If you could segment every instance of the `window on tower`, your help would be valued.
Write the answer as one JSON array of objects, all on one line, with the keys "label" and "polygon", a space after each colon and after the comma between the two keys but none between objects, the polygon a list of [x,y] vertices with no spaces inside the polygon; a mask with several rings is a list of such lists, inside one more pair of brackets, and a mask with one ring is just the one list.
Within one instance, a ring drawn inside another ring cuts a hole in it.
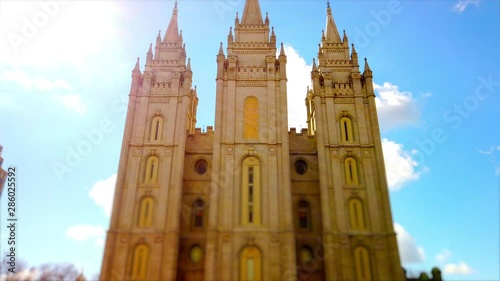
[{"label": "window on tower", "polygon": [[132,280],[145,280],[146,278],[147,273],[148,253],[149,249],[148,248],[145,244],[140,244],[135,247],[133,254],[132,265],[132,270],[131,274]]},{"label": "window on tower", "polygon": [[162,117],[157,115],[152,118],[151,124],[150,137],[150,141],[160,141],[162,136],[163,119]]},{"label": "window on tower", "polygon": [[250,97],[245,98],[244,102],[243,115],[243,129],[244,139],[258,139],[259,121],[259,106],[258,99],[252,96],[248,96]]},{"label": "window on tower", "polygon": [[359,199],[355,198],[350,200],[349,201],[349,209],[350,225],[352,230],[365,230],[366,228],[364,216],[364,213],[362,201]]},{"label": "window on tower", "polygon": [[150,227],[152,224],[154,202],[153,198],[149,197],[146,197],[141,200],[139,211],[139,215],[138,226],[141,227]]},{"label": "window on tower", "polygon": [[302,246],[300,249],[299,253],[299,257],[300,265],[303,267],[307,266],[307,263],[312,261],[313,259],[313,253],[310,247],[308,246]]},{"label": "window on tower", "polygon": [[189,256],[190,260],[194,263],[198,263],[202,260],[203,256],[203,250],[199,245],[195,245],[193,246],[192,246],[189,252]]},{"label": "window on tower", "polygon": [[347,186],[348,185],[359,185],[359,179],[357,166],[357,162],[355,158],[351,156],[349,156],[345,158],[344,163],[346,181]]},{"label": "window on tower", "polygon": [[345,116],[340,119],[341,135],[342,142],[347,143],[353,143],[354,141],[354,137],[353,133],[352,122],[351,118]]},{"label": "window on tower", "polygon": [[299,229],[304,230],[310,230],[311,226],[310,206],[308,202],[302,200],[300,201],[299,201],[297,206],[298,214],[298,221]]},{"label": "window on tower", "polygon": [[152,155],[147,158],[144,179],[144,183],[148,184],[151,183],[156,183],[157,181],[158,172],[159,160],[157,156],[153,155]]},{"label": "window on tower", "polygon": [[204,214],[205,204],[203,200],[199,199],[198,199],[194,201],[192,209],[192,214],[193,212],[192,219],[193,220],[192,224],[194,228],[203,228],[204,224]]},{"label": "window on tower", "polygon": [[242,216],[242,224],[260,224],[260,169],[259,160],[255,157],[251,156],[244,159],[242,167],[242,208],[241,212]]},{"label": "window on tower", "polygon": [[368,250],[364,247],[363,246],[359,246],[355,248],[354,253],[355,262],[356,274],[356,280],[364,281],[368,281],[372,280],[371,276],[371,272],[370,261]]}]

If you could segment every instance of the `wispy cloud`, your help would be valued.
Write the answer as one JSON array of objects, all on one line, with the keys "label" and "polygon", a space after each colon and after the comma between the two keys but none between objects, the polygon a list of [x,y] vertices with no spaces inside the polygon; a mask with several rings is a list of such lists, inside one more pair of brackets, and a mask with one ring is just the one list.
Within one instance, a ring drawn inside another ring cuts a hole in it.
[{"label": "wispy cloud", "polygon": [[[404,91],[400,91],[398,86],[395,85],[388,82],[384,82],[383,85],[374,84],[374,89],[377,93],[376,102],[381,130],[385,131],[393,128],[417,124],[420,120],[421,112],[418,106],[418,101],[413,96],[411,92]],[[422,97],[429,97],[431,94],[426,94]]]},{"label": "wispy cloud", "polygon": [[448,249],[444,249],[435,257],[436,261],[440,262],[444,262],[448,260],[452,256],[452,252]]},{"label": "wispy cloud", "polygon": [[498,157],[500,154],[500,145],[492,145],[494,146],[490,146],[489,149],[483,150],[485,149],[478,149],[478,153],[483,155],[487,155],[487,157],[489,157],[494,166],[495,175],[500,175],[500,165],[498,161]]},{"label": "wispy cloud", "polygon": [[400,251],[400,255],[402,263],[406,264],[419,263],[425,261],[425,252],[422,246],[418,245],[413,237],[408,233],[404,227],[397,223],[394,223],[394,229],[397,235],[397,239],[398,247]]},{"label": "wispy cloud", "polygon": [[446,274],[453,275],[469,275],[473,273],[474,273],[474,271],[468,264],[463,261],[461,261],[457,263],[450,263],[445,265],[444,268],[443,272]]},{"label": "wispy cloud", "polygon": [[397,190],[407,183],[419,179],[423,171],[427,171],[427,167],[421,167],[419,163],[415,161],[413,152],[405,150],[404,149],[403,145],[387,139],[383,137],[382,144],[384,156],[389,189],[393,190]]},{"label": "wispy cloud", "polygon": [[89,196],[93,199],[95,204],[102,207],[107,217],[110,217],[111,213],[112,206],[117,174],[115,174],[107,178],[99,181],[94,184],[89,192]]},{"label": "wispy cloud", "polygon": [[459,14],[463,12],[472,4],[476,6],[479,4],[480,0],[459,0],[453,7],[453,11]]},{"label": "wispy cloud", "polygon": [[26,95],[36,95],[45,97],[49,96],[71,111],[82,114],[86,112],[87,108],[84,100],[81,95],[75,93],[71,86],[68,82],[61,78],[51,79],[31,74],[19,68],[11,68],[9,69],[0,69],[0,80],[6,86],[9,82],[14,88],[21,87],[25,92],[25,97],[19,94],[15,95],[5,92],[1,92],[0,96],[4,102],[2,103],[1,107],[12,108],[19,108],[18,103],[21,103],[26,100]]}]

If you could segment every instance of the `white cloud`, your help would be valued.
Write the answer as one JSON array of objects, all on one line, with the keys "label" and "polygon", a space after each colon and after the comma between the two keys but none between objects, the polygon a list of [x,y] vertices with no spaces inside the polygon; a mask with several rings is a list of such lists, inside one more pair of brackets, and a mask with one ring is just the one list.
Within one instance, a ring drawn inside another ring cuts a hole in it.
[{"label": "white cloud", "polygon": [[24,71],[18,68],[13,68],[9,69],[5,69],[0,72],[0,80],[10,81],[15,83],[26,89],[47,90],[55,90],[53,89],[68,90],[72,88],[69,83],[64,80],[59,78],[52,80],[42,77],[32,77]]},{"label": "white cloud", "polygon": [[[416,124],[420,119],[421,114],[416,100],[413,97],[411,92],[403,92],[399,90],[398,86],[392,84],[385,81],[383,85],[374,84],[374,89],[377,94],[376,102],[379,119],[380,127],[382,131],[388,130],[397,127]],[[426,94],[422,96],[427,98],[431,94]]]},{"label": "white cloud", "polygon": [[288,111],[288,126],[298,128],[307,128],[307,118],[305,100],[307,90],[307,86],[311,86],[310,74],[312,66],[307,64],[304,58],[300,56],[296,50],[291,46],[285,46],[285,53],[287,57],[287,89]]},{"label": "white cloud", "polygon": [[101,239],[105,236],[105,231],[102,227],[98,226],[90,225],[76,225],[68,228],[67,233],[66,231],[67,236],[73,239],[80,241],[85,241],[91,239]]},{"label": "white cloud", "polygon": [[452,252],[450,250],[446,249],[444,249],[435,257],[436,261],[440,262],[444,262],[448,260],[452,255]]},{"label": "white cloud", "polygon": [[87,108],[87,107],[83,102],[81,96],[77,94],[67,94],[69,95],[64,95],[61,100],[62,104],[66,106],[68,108],[78,113],[85,113]]},{"label": "white cloud", "polygon": [[113,1],[4,1],[2,5],[2,16],[0,20],[0,33],[5,35],[0,38],[0,61],[12,65],[33,65],[42,66],[61,63],[84,64],[87,58],[102,50],[114,42],[117,35],[117,16],[120,12],[121,6]]},{"label": "white cloud", "polygon": [[421,171],[418,171],[419,164],[413,159],[414,152],[410,152],[403,149],[403,145],[389,140],[383,137],[382,141],[382,145],[384,156],[387,177],[389,189],[394,190],[398,190],[405,184],[411,181],[417,180],[421,176]]},{"label": "white cloud", "polygon": [[103,208],[106,215],[110,218],[112,206],[115,187],[116,181],[116,173],[108,178],[97,182],[94,184],[89,192],[89,196],[93,199],[95,204]]},{"label": "white cloud", "polygon": [[403,264],[415,263],[419,263],[425,261],[425,253],[423,247],[416,244],[415,240],[402,226],[397,223],[394,223],[394,229],[397,235],[397,240],[398,246],[400,253],[401,260]]},{"label": "white cloud", "polygon": [[478,0],[459,0],[453,7],[453,11],[454,11],[459,14],[465,11],[469,5],[473,4],[477,6],[478,5],[480,1]]},{"label": "white cloud", "polygon": [[446,274],[453,275],[468,275],[473,273],[474,272],[472,268],[466,263],[463,261],[458,262],[460,263],[450,263],[445,265],[444,268],[443,272]]}]

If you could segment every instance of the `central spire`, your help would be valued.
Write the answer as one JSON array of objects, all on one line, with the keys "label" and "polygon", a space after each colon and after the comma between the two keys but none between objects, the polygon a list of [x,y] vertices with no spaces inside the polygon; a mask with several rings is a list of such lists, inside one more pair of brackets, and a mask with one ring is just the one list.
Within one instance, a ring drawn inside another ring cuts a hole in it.
[{"label": "central spire", "polygon": [[246,0],[242,19],[241,24],[246,24],[250,25],[259,24],[263,24],[263,21],[260,7],[259,2],[258,0]]},{"label": "central spire", "polygon": [[177,41],[180,37],[179,32],[177,18],[178,9],[177,8],[177,1],[175,1],[174,9],[173,10],[171,19],[169,24],[164,38],[164,42],[173,42]]},{"label": "central spire", "polygon": [[326,32],[326,40],[338,43],[342,42],[340,38],[340,36],[334,21],[333,18],[331,9],[329,0],[327,3],[327,13]]}]

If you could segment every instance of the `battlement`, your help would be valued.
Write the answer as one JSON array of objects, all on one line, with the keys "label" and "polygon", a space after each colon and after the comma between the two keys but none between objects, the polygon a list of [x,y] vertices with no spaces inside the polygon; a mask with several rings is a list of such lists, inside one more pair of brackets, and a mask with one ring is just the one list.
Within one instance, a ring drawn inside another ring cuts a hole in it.
[{"label": "battlement", "polygon": [[207,130],[203,133],[201,128],[195,128],[194,134],[188,134],[186,141],[186,152],[191,153],[210,153],[213,151],[214,139],[214,133],[213,126],[207,126]]},{"label": "battlement", "polygon": [[204,136],[213,135],[214,132],[213,127],[214,126],[207,126],[206,131],[204,132],[202,132],[202,128],[195,128],[195,133],[193,134],[188,134],[188,137],[194,137],[199,136],[197,135]]},{"label": "battlement", "polygon": [[294,154],[301,153],[316,153],[317,151],[316,139],[315,135],[309,135],[307,127],[302,129],[298,132],[296,128],[290,128],[289,135],[289,139],[290,153]]}]

